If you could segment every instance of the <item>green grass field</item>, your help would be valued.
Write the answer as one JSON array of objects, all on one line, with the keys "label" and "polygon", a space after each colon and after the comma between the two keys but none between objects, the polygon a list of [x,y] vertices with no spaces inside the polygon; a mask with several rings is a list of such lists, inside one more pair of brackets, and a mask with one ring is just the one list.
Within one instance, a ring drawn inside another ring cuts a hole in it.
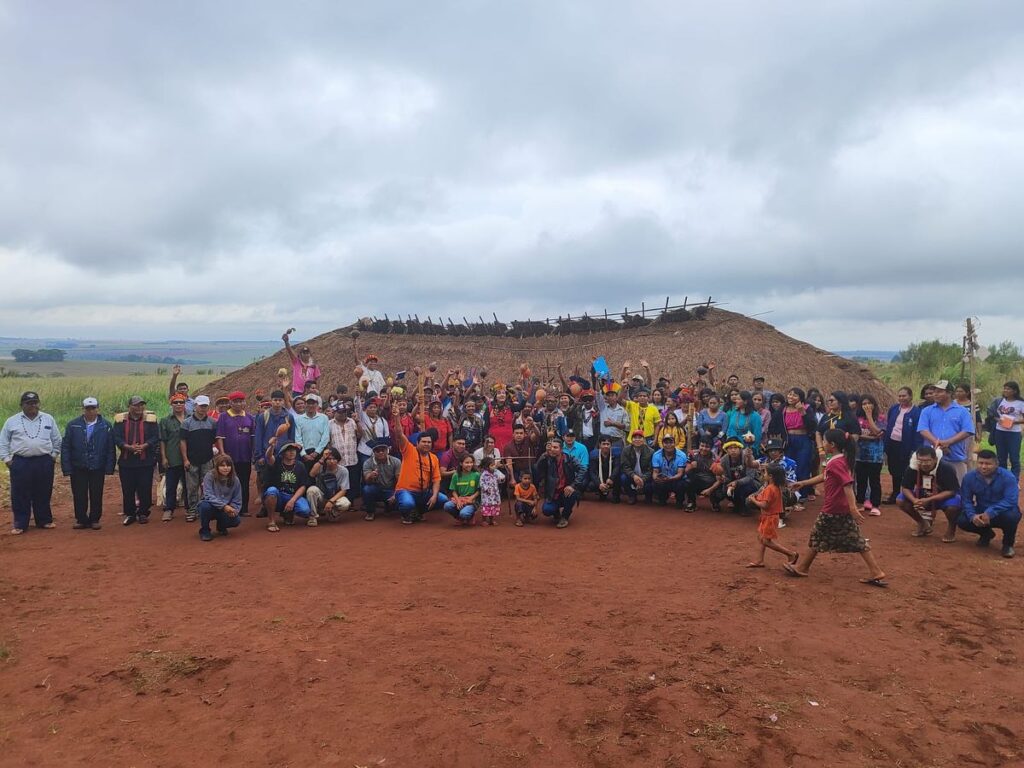
[{"label": "green grass field", "polygon": [[[162,417],[170,413],[168,397],[169,376],[152,374],[136,375],[122,373],[117,375],[65,376],[55,378],[47,376],[35,377],[0,378],[0,422],[20,411],[20,394],[31,389],[40,395],[41,409],[55,417],[63,433],[67,423],[81,413],[81,400],[89,395],[99,399],[101,412],[109,419],[116,413],[126,410],[128,400],[134,395],[142,395],[147,401],[147,407]],[[0,508],[6,509],[9,503],[7,468],[0,462]],[[200,375],[189,373],[182,376],[194,391],[215,379],[218,375]],[[38,364],[43,365],[63,365],[59,364]]]}]

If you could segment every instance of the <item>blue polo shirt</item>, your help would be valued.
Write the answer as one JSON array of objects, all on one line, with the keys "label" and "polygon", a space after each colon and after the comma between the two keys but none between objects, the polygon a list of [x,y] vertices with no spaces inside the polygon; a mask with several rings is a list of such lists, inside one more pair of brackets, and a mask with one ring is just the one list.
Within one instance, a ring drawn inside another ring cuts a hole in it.
[{"label": "blue polo shirt", "polygon": [[[973,435],[975,431],[973,421],[968,410],[952,401],[947,408],[943,409],[937,404],[933,404],[926,407],[921,411],[917,428],[919,433],[929,431],[938,439],[943,440],[952,437],[962,431]],[[964,439],[944,449],[943,459],[952,462],[962,462],[967,460],[967,450],[970,440]]]},{"label": "blue polo shirt", "polygon": [[654,453],[652,460],[652,468],[659,470],[659,473],[667,477],[671,477],[677,474],[677,472],[685,466],[687,462],[687,457],[686,453],[676,448],[673,456],[670,458],[665,455],[663,450],[659,450]]}]

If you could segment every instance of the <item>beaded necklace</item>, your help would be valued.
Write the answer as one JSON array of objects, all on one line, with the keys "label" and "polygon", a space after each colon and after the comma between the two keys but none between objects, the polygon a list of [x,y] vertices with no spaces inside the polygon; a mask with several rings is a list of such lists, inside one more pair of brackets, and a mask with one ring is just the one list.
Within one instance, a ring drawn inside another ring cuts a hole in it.
[{"label": "beaded necklace", "polygon": [[22,428],[26,435],[30,440],[34,440],[38,438],[43,426],[42,420],[40,415],[37,415],[36,419],[28,421],[34,421],[36,425],[36,429],[35,434],[29,434],[26,422],[25,415],[22,413],[20,417]]}]

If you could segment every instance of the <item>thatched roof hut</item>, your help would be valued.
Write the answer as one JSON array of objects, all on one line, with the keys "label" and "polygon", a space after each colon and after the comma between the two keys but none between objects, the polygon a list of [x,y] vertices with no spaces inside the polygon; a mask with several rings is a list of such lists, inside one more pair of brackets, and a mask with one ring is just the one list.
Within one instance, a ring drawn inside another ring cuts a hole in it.
[{"label": "thatched roof hut", "polygon": [[[436,361],[442,371],[449,367],[488,367],[488,382],[517,380],[519,364],[526,362],[544,380],[560,361],[567,376],[577,366],[586,373],[594,356],[604,355],[614,371],[628,358],[636,368],[640,358],[649,361],[655,377],[665,374],[675,383],[688,381],[697,367],[710,359],[716,361],[718,378],[723,382],[730,373],[738,373],[742,386],[749,386],[754,375],[765,375],[767,388],[779,391],[791,386],[874,394],[884,405],[895,401],[893,393],[864,366],[785,335],[767,323],[713,307],[700,317],[660,318],[646,325],[623,323],[612,330],[585,331],[579,324],[545,335],[517,337],[471,333],[443,333],[436,328],[384,333],[372,330],[372,324],[364,321],[306,340],[323,372],[322,391],[331,391],[338,383],[354,384],[355,348],[360,357],[372,352],[379,356],[381,369],[389,372],[423,366]],[[278,367],[290,367],[286,352],[282,351],[230,374],[204,388],[206,394],[222,394],[236,389],[251,392],[258,387],[274,389]],[[350,332],[360,330],[355,343]]]}]

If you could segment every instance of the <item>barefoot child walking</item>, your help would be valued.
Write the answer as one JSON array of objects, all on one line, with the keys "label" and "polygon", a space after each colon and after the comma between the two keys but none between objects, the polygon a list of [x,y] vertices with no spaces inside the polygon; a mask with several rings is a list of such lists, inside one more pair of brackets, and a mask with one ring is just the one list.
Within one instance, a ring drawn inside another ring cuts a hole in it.
[{"label": "barefoot child walking", "polygon": [[760,545],[757,559],[749,563],[747,567],[754,568],[765,568],[764,558],[768,548],[785,555],[791,564],[796,563],[798,559],[798,553],[781,545],[776,542],[783,505],[783,491],[787,482],[786,470],[778,464],[767,465],[766,471],[769,481],[757,494],[749,498],[747,502],[761,510],[758,531],[758,538]]},{"label": "barefoot child walking", "polygon": [[536,509],[539,499],[537,488],[533,485],[531,472],[525,471],[520,476],[520,482],[516,484],[514,489],[516,526],[521,527],[528,521],[536,519],[537,515]]},{"label": "barefoot child walking", "polygon": [[860,581],[871,586],[888,587],[884,573],[857,525],[866,519],[857,507],[850,467],[852,461],[853,443],[841,429],[828,429],[823,436],[822,442],[826,458],[822,473],[815,477],[796,483],[795,487],[800,488],[824,483],[824,502],[810,536],[808,549],[795,564],[787,563],[783,566],[788,574],[795,577],[809,576],[809,568],[819,552],[859,553],[869,568],[869,577]]}]

